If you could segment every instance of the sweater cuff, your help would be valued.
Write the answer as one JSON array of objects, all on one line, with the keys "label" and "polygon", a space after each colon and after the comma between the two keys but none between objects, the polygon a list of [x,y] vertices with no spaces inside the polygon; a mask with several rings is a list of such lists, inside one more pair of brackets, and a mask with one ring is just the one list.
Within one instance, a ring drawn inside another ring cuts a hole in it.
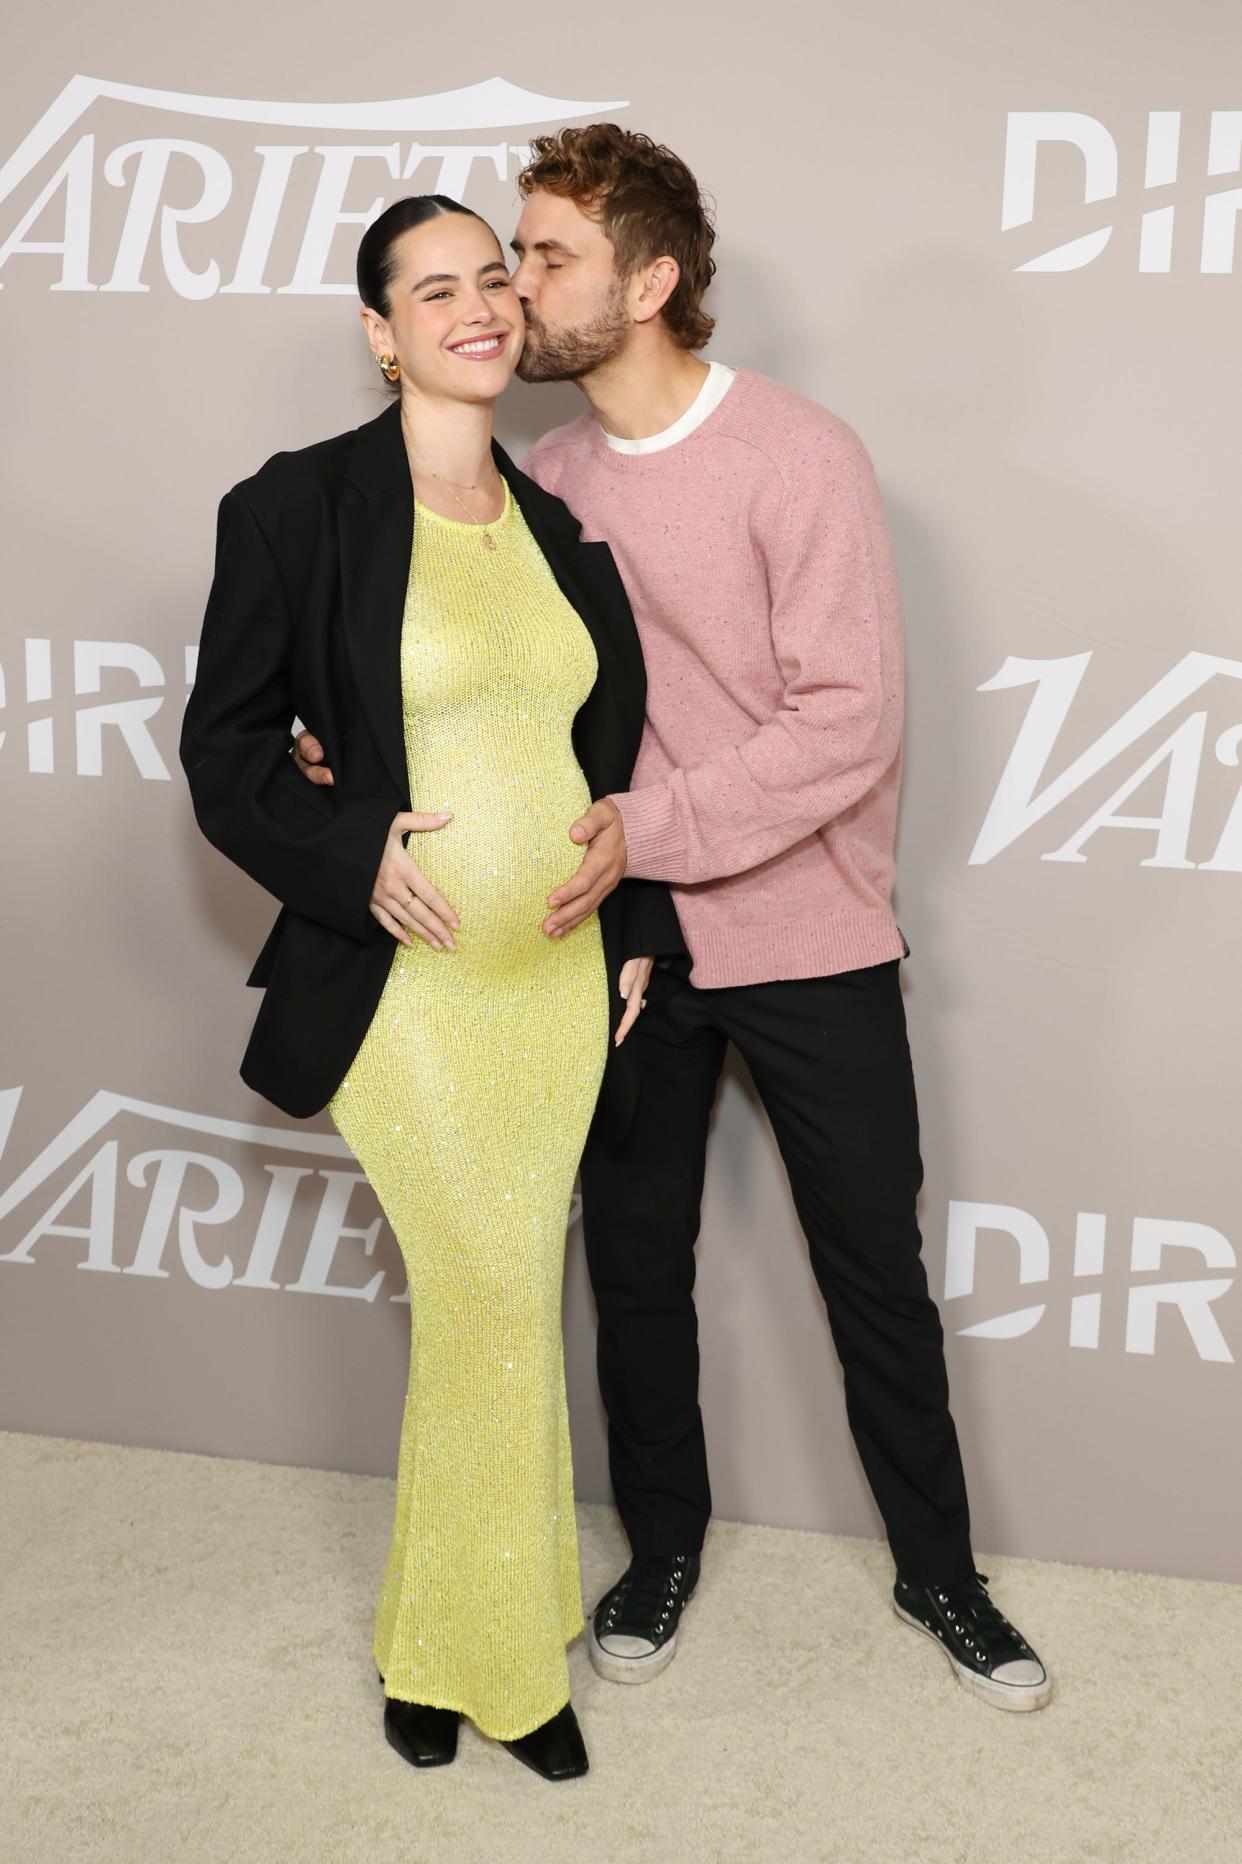
[{"label": "sweater cuff", "polygon": [[669,869],[681,851],[681,841],[675,816],[674,799],[668,789],[659,783],[637,790],[609,796],[620,813],[627,844],[627,875],[643,879],[669,879]]}]

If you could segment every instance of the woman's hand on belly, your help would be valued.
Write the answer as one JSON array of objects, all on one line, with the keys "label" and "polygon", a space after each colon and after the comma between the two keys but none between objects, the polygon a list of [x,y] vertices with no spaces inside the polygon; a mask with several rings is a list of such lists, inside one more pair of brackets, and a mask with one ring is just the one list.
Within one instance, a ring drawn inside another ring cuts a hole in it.
[{"label": "woman's hand on belly", "polygon": [[383,928],[404,945],[411,946],[414,934],[436,949],[456,949],[450,931],[461,926],[457,915],[406,852],[402,837],[411,832],[430,832],[443,828],[452,817],[446,812],[427,814],[400,812],[394,817],[371,896],[370,911]]}]

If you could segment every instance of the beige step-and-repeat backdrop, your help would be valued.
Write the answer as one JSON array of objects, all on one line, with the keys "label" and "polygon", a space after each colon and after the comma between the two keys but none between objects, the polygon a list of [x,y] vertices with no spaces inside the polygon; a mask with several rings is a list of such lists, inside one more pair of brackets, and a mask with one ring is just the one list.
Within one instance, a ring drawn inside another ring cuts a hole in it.
[{"label": "beige step-and-repeat backdrop", "polygon": [[[270,455],[361,423],[383,405],[349,285],[361,224],[402,192],[447,190],[511,232],[522,149],[541,128],[607,116],[673,144],[718,203],[717,356],[774,374],[841,412],[871,447],[896,536],[910,647],[909,743],[898,896],[924,1126],[926,1259],[944,1317],[980,1548],[1242,1580],[1238,930],[1242,888],[1242,629],[1239,618],[1242,23],[1220,2],[993,4],[677,8],[639,0],[600,19],[566,0],[362,14],[306,0],[101,8],[69,0],[11,45],[0,82],[0,301],[7,413],[0,768],[5,842],[0,1100],[0,1426],[376,1472],[393,1470],[409,1331],[399,1260],[367,1187],[325,1119],[295,1124],[245,1091],[234,1073],[256,1004],[242,981],[275,909],[197,837],[175,754],[223,490]],[[719,1514],[872,1535],[878,1527],[844,1424],[838,1371],[772,1142],[740,1070],[727,1078],[715,1122],[701,1255],[704,1397]],[[581,1496],[608,1492],[578,1227],[570,1230],[566,1324]],[[501,436],[517,449],[579,409],[571,389],[517,389],[502,409]]]}]

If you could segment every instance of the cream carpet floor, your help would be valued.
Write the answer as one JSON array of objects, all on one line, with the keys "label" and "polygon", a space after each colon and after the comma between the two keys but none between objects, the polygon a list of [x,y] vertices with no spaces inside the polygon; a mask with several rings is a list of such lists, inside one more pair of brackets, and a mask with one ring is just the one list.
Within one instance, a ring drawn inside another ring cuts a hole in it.
[{"label": "cream carpet floor", "polygon": [[[381,1692],[368,1657],[372,1600],[386,1546],[393,1486],[376,1479],[0,1433],[0,1857],[4,1864],[232,1864],[494,1864],[872,1864],[1077,1864],[1089,1860],[1210,1864],[1242,1861],[1242,1588],[1003,1559],[984,1562],[998,1597],[1056,1671],[1059,1693],[1044,1713],[1004,1716],[967,1697],[934,1647],[899,1625],[888,1608],[889,1559],[878,1543],[718,1523],[676,1663],[653,1685],[629,1690],[596,1679],[581,1639],[571,1652],[574,1697],[593,1760],[585,1781],[551,1787],[467,1728],[454,1766],[424,1775],[405,1766],[381,1738]],[[584,1506],[579,1513],[588,1602],[623,1564],[622,1534],[610,1509]]]}]

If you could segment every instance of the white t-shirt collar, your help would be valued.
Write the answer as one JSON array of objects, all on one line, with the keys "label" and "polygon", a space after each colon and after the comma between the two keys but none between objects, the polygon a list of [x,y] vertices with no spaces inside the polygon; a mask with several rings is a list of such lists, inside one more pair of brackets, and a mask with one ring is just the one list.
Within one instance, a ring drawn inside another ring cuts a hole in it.
[{"label": "white t-shirt collar", "polygon": [[660,433],[636,439],[620,438],[600,429],[609,449],[623,454],[642,455],[658,452],[674,445],[688,437],[714,412],[724,398],[735,377],[735,370],[718,361],[712,360],[708,362],[708,373],[693,403],[677,421]]}]

